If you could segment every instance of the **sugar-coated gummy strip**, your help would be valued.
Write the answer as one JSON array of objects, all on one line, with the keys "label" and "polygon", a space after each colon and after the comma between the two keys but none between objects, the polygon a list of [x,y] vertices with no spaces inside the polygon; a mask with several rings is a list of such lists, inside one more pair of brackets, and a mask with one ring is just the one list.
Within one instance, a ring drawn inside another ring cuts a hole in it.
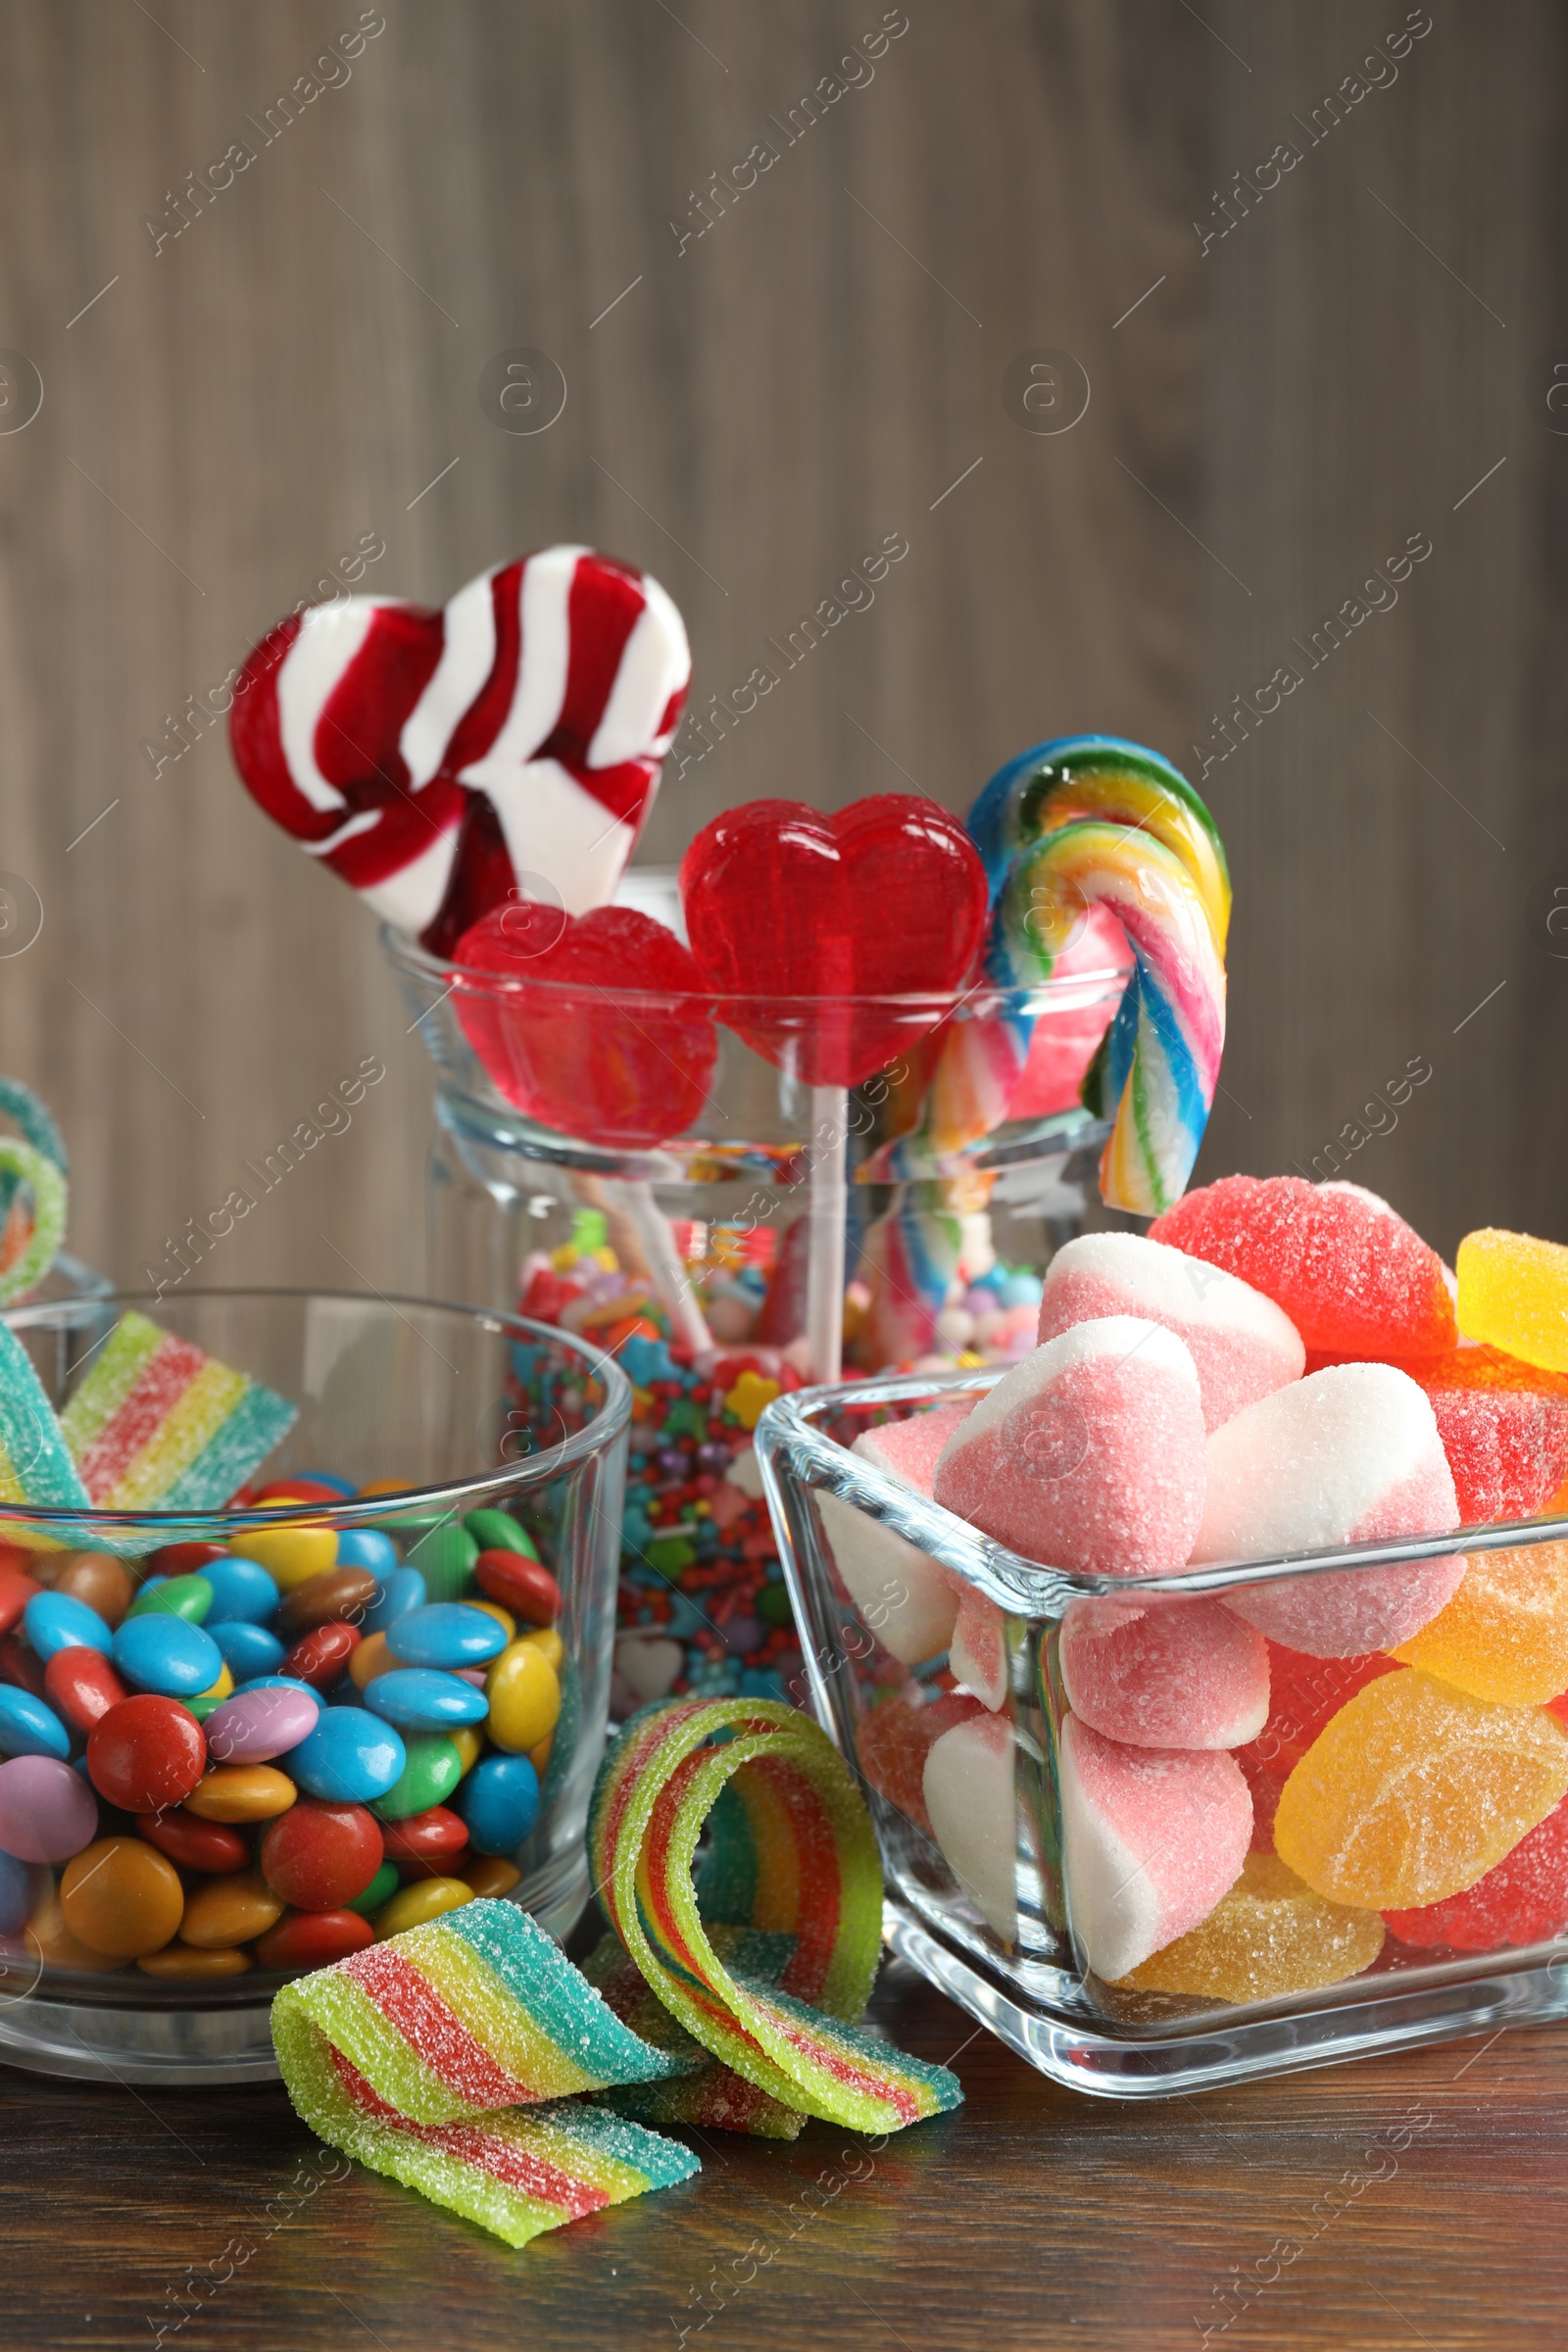
[{"label": "sugar-coated gummy strip", "polygon": [[61,1425],[93,1502],[101,1508],[197,1510],[220,1505],[244,1483],[294,1422],[294,1406],[133,1311],[123,1315],[64,1411]]},{"label": "sugar-coated gummy strip", "polygon": [[0,1273],[0,1306],[22,1298],[45,1276],[64,1242],[68,1208],[68,1182],[60,1164],[32,1144],[10,1137],[0,1137],[0,1171],[8,1172],[18,1186],[24,1185],[31,1191],[33,1203],[30,1224],[19,1252]]},{"label": "sugar-coated gummy strip", "polygon": [[68,1153],[60,1129],[46,1102],[31,1089],[17,1079],[0,1075],[0,1112],[14,1119],[27,1143],[46,1157],[64,1176],[69,1174]]},{"label": "sugar-coated gummy strip", "polygon": [[51,1509],[87,1507],[89,1497],[65,1442],[59,1422],[21,1341],[8,1327],[0,1324],[0,1502]]},{"label": "sugar-coated gummy strip", "polygon": [[95,1354],[91,1368],[71,1396],[61,1416],[62,1427],[74,1457],[82,1461],[114,1415],[124,1405],[144,1366],[159,1346],[162,1335],[147,1317],[132,1310],[122,1317]]}]

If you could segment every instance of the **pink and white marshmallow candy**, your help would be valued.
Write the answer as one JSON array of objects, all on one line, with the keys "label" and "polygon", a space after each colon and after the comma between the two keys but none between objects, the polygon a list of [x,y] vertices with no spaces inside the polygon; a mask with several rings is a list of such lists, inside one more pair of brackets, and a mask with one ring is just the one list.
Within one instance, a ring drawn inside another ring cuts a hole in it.
[{"label": "pink and white marshmallow candy", "polygon": [[1302,1376],[1306,1351],[1295,1326],[1276,1303],[1235,1276],[1158,1242],[1125,1233],[1084,1235],[1065,1244],[1053,1257],[1045,1275],[1038,1335],[1043,1343],[1082,1322],[1122,1314],[1144,1317],[1174,1333],[1186,1345],[1197,1368],[1206,1429],[1211,1431],[1247,1405]]},{"label": "pink and white marshmallow candy", "polygon": [[1094,1730],[1122,1743],[1149,1748],[1230,1749],[1259,1737],[1267,1717],[1269,1702],[1268,1651],[1263,1636],[1213,1599],[1151,1594],[1143,1598],[1085,1597],[1069,1604],[1057,1638],[1061,1684],[1074,1716]]},{"label": "pink and white marshmallow candy", "polygon": [[[931,1556],[895,1531],[835,1494],[817,1489],[815,1500],[839,1575],[850,1597],[882,1647],[901,1662],[914,1665],[947,1649],[958,1615],[959,1598],[946,1572]],[[851,1449],[865,1462],[928,1501],[932,1498],[932,1472],[948,1439],[972,1411],[967,1398],[959,1404],[919,1412],[861,1434]]]},{"label": "pink and white marshmallow candy", "polygon": [[922,1789],[935,1839],[956,1880],[989,1925],[1005,1943],[1016,1941],[1016,1802],[1014,1790],[1014,1739],[1010,1723],[999,1716],[986,1713],[951,1727],[932,1744],[923,1767]]},{"label": "pink and white marshmallow candy", "polygon": [[[1254,1558],[1363,1542],[1443,1533],[1459,1525],[1457,1498],[1430,1401],[1414,1381],[1390,1364],[1352,1363],[1328,1367],[1244,1409],[1209,1438],[1207,1494],[1192,1564]],[[1339,1658],[1393,1648],[1410,1639],[1444,1607],[1463,1579],[1463,1557],[1442,1556],[1408,1565],[1339,1571],[1258,1585],[1225,1594],[1225,1605],[1277,1642],[1311,1655]]]},{"label": "pink and white marshmallow candy", "polygon": [[1192,1357],[1179,1338],[1151,1320],[1118,1315],[1080,1324],[1048,1342],[1005,1375],[949,1439],[935,1471],[935,1500],[1023,1556],[1065,1570],[1111,1575],[1173,1573],[1185,1564],[1202,1517],[1205,1463],[1200,1384]]}]

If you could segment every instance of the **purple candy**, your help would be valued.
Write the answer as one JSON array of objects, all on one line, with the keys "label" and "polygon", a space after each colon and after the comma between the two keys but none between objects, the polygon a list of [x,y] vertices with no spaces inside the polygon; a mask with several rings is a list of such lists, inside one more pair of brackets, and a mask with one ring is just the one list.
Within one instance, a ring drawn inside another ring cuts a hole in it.
[{"label": "purple candy", "polygon": [[210,1755],[219,1762],[239,1764],[267,1762],[294,1748],[314,1728],[320,1710],[318,1700],[307,1690],[273,1686],[242,1692],[228,1698],[208,1717],[204,1727]]},{"label": "purple candy", "polygon": [[451,1670],[458,1678],[478,1689],[483,1689],[487,1679],[486,1671],[478,1668],[457,1668]]},{"label": "purple candy", "polygon": [[68,1765],[44,1756],[16,1756],[0,1765],[0,1851],[25,1863],[60,1863],[69,1860],[93,1841],[98,1830],[98,1805],[91,1787]]}]

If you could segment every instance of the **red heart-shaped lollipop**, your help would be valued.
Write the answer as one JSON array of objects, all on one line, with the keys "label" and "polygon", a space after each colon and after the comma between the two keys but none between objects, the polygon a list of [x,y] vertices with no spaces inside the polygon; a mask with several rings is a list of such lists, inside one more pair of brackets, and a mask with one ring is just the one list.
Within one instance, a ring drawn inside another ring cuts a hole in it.
[{"label": "red heart-shaped lollipop", "polygon": [[[680,882],[691,949],[707,986],[731,998],[722,1016],[760,1052],[810,1084],[855,1085],[888,1063],[946,1017],[942,1004],[875,1005],[862,1000],[895,997],[941,999],[957,990],[973,966],[987,927],[988,892],[978,854],[960,822],[924,798],[878,794],[830,815],[785,800],[759,801],[721,815],[697,836],[682,864]],[[828,1000],[820,1005],[766,1004],[768,999]]]},{"label": "red heart-shaped lollipop", "polygon": [[455,1007],[466,1035],[492,1081],[507,1100],[551,1128],[606,1147],[653,1146],[688,1127],[703,1107],[716,1055],[717,1040],[695,961],[669,929],[634,909],[608,906],[575,919],[555,908],[516,900],[491,909],[457,943]]},{"label": "red heart-shaped lollipop", "polygon": [[252,796],[286,830],[365,897],[377,912],[441,956],[525,873],[547,876],[567,909],[580,913],[611,897],[657,790],[659,763],[678,724],[691,666],[684,627],[672,601],[655,580],[592,550],[553,547],[479,576],[439,612],[385,598],[353,598],[289,616],[252,650],[237,681],[229,728],[234,760]]}]

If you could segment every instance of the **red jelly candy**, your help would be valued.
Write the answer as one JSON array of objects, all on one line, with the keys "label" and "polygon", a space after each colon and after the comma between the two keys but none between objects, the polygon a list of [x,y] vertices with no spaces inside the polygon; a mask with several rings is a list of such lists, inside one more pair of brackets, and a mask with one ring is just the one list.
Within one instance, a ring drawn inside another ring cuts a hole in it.
[{"label": "red jelly candy", "polygon": [[1440,1256],[1388,1205],[1354,1185],[1315,1185],[1292,1176],[1260,1180],[1238,1174],[1189,1194],[1150,1227],[1150,1237],[1231,1272],[1276,1301],[1295,1323],[1308,1350],[1399,1362],[1446,1354],[1457,1343],[1454,1313]]},{"label": "red jelly candy", "polygon": [[273,1822],[263,1838],[259,1858],[263,1874],[272,1890],[301,1912],[333,1912],[350,1903],[368,1887],[383,1862],[383,1827],[366,1807],[356,1804],[334,1804],[304,1798]]},{"label": "red jelly candy", "polygon": [[135,1826],[141,1837],[180,1867],[212,1876],[249,1868],[252,1858],[250,1845],[237,1830],[220,1823],[201,1820],[178,1807],[167,1811],[136,1815]]},{"label": "red jelly candy", "polygon": [[109,1659],[97,1650],[78,1646],[58,1650],[44,1666],[45,1698],[76,1732],[86,1735],[110,1708],[124,1700],[130,1694]]},{"label": "red jelly candy", "polygon": [[321,1969],[366,1947],[375,1939],[370,1921],[350,1910],[335,1909],[318,1912],[300,1911],[288,1914],[257,1941],[255,1948],[258,1963],[265,1969],[296,1971]]},{"label": "red jelly candy", "polygon": [[1253,1802],[1252,1850],[1272,1851],[1274,1817],[1285,1782],[1325,1727],[1356,1691],[1383,1675],[1400,1670],[1397,1662],[1379,1653],[1344,1658],[1318,1658],[1269,1641],[1270,1711],[1262,1732],[1251,1741],[1233,1751],[1250,1789]]},{"label": "red jelly candy", "polygon": [[899,1695],[883,1701],[861,1719],[857,1744],[859,1767],[868,1784],[928,1835],[934,1835],[923,1793],[923,1774],[926,1758],[937,1738],[954,1726],[985,1712],[980,1701],[965,1693],[953,1693],[918,1708]]},{"label": "red jelly candy", "polygon": [[27,1575],[7,1567],[0,1567],[0,1635],[8,1634],[21,1619],[27,1603],[42,1588]]},{"label": "red jelly candy", "polygon": [[1468,1889],[1427,1906],[1383,1913],[1388,1929],[1401,1943],[1419,1947],[1446,1946],[1457,1950],[1476,1951],[1552,1939],[1568,1928],[1568,1801],[1566,1797],[1496,1865]]},{"label": "red jelly candy", "polygon": [[1412,1374],[1430,1396],[1465,1524],[1534,1516],[1543,1510],[1568,1476],[1568,1378],[1539,1370],[1489,1347],[1458,1348],[1433,1366],[1412,1366]]},{"label": "red jelly candy", "polygon": [[385,1858],[398,1864],[433,1861],[457,1855],[468,1844],[468,1825],[450,1809],[437,1805],[423,1812],[382,1825]]},{"label": "red jelly candy", "polygon": [[341,1679],[351,1655],[362,1638],[359,1628],[339,1622],[331,1622],[320,1626],[302,1637],[286,1653],[278,1670],[281,1674],[307,1683],[318,1690],[326,1690]]},{"label": "red jelly candy", "polygon": [[[681,865],[681,891],[693,954],[710,988],[741,999],[947,997],[967,977],[984,940],[989,897],[978,854],[960,823],[923,798],[878,794],[831,815],[787,801],[759,801],[724,814],[700,833]],[[809,1084],[856,1085],[885,1065],[945,1017],[942,1005],[816,1010],[738,1001],[723,1015],[755,1049]]]},{"label": "red jelly candy", "polygon": [[87,1772],[93,1786],[105,1799],[130,1813],[145,1813],[179,1804],[194,1789],[207,1767],[207,1743],[201,1727],[190,1713],[171,1697],[144,1692],[122,1700],[101,1716],[88,1737],[86,1751]]},{"label": "red jelly candy", "polygon": [[515,899],[494,909],[461,939],[454,955],[459,968],[500,975],[505,987],[484,992],[458,983],[454,1003],[462,1027],[491,1079],[507,1100],[552,1128],[609,1145],[652,1146],[689,1126],[703,1107],[718,1046],[696,963],[671,930],[632,908],[605,906],[574,920],[557,908]]},{"label": "red jelly candy", "polygon": [[543,1564],[506,1548],[481,1551],[473,1569],[480,1592],[515,1616],[534,1626],[547,1627],[555,1623],[561,1608],[561,1592],[556,1579]]}]

